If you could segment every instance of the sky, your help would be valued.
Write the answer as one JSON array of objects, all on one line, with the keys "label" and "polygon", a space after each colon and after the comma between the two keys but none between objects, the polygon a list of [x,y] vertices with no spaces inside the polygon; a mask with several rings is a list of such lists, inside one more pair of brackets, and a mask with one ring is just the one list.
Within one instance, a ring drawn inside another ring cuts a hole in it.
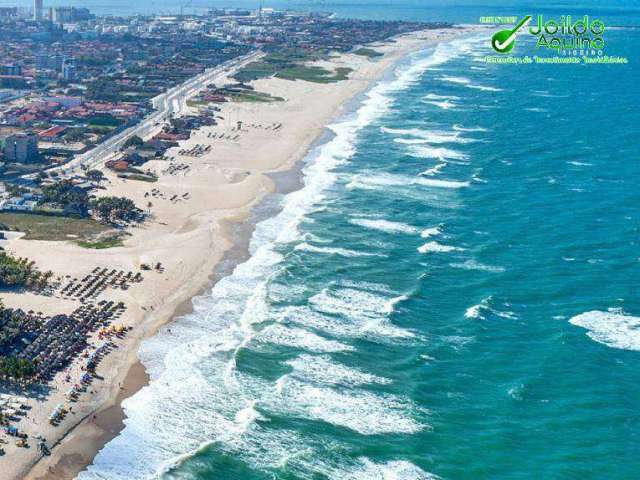
[{"label": "sky", "polygon": [[[264,7],[287,8],[305,10],[333,11],[342,16],[378,19],[414,19],[428,21],[442,20],[456,23],[477,22],[480,16],[505,15],[518,15],[544,13],[581,15],[586,14],[602,17],[608,24],[640,26],[640,0],[583,0],[579,2],[540,0],[536,2],[529,0],[263,0]],[[129,15],[139,13],[178,13],[182,4],[186,13],[202,12],[211,7],[229,7],[258,8],[260,0],[60,0],[44,0],[45,7],[63,5],[88,7],[95,13]],[[0,6],[18,6],[29,8],[33,5],[32,0],[0,0]]]}]

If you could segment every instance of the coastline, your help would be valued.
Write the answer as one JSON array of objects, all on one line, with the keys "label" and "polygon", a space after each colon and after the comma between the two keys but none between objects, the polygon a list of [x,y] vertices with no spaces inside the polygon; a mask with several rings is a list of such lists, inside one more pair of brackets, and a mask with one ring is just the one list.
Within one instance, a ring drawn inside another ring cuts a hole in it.
[{"label": "coastline", "polygon": [[[269,195],[285,193],[272,174],[290,174],[300,180],[299,166],[326,131],[326,126],[344,113],[345,105],[367,90],[410,53],[445,39],[434,35],[437,30],[428,30],[401,42],[385,43],[384,48],[377,45],[373,48],[385,49],[385,56],[375,61],[361,60],[362,69],[354,70],[355,80],[348,80],[345,85],[335,84],[335,100],[320,118],[313,119],[307,127],[307,134],[288,150],[287,158],[270,159],[259,166],[262,172],[243,176],[240,170],[257,168],[250,162],[241,169],[236,164],[223,165],[235,180],[238,175],[243,178],[238,183],[254,181],[252,190],[231,205],[221,208],[225,214],[216,218],[216,225],[206,224],[205,236],[209,238],[210,248],[198,253],[201,259],[195,272],[188,276],[189,281],[174,298],[162,300],[157,309],[141,312],[141,320],[136,322],[134,333],[117,359],[110,362],[117,371],[103,387],[108,391],[96,405],[88,410],[81,420],[62,427],[65,431],[57,440],[51,456],[26,464],[10,478],[53,480],[73,478],[90,464],[99,451],[124,428],[125,414],[121,403],[148,384],[149,378],[137,355],[141,343],[178,318],[191,312],[193,298],[206,293],[225,273],[249,255],[248,245],[256,220],[252,218],[258,205],[262,205]],[[290,90],[285,80],[256,81],[258,89],[269,93]],[[321,87],[297,81],[300,95],[315,95]],[[199,211],[181,218],[180,231],[191,228],[192,217],[198,217]],[[444,34],[465,34],[469,30],[451,29]],[[345,59],[343,55],[331,61],[338,64]],[[430,38],[418,38],[426,32]],[[283,153],[274,148],[274,156]],[[222,244],[213,246],[213,239]],[[235,104],[228,108],[243,108]],[[251,113],[252,105],[245,109]]]}]

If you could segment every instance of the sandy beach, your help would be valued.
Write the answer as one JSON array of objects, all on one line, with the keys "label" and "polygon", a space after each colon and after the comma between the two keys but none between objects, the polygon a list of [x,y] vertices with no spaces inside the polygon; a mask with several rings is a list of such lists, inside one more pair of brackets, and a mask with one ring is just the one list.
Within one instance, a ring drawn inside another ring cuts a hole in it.
[{"label": "sandy beach", "polygon": [[[82,374],[79,361],[57,376],[40,400],[30,399],[28,415],[18,425],[33,438],[41,434],[51,448],[51,456],[41,457],[34,439],[30,449],[17,448],[9,436],[5,456],[0,458],[3,480],[25,479],[52,480],[73,478],[90,463],[98,451],[122,429],[124,417],[120,404],[146,384],[149,379],[137,355],[140,343],[176,317],[189,312],[192,298],[210,288],[216,267],[234,245],[230,225],[248,220],[253,207],[277,188],[270,174],[289,170],[303,158],[331,121],[343,113],[345,103],[364,91],[392,65],[409,53],[441,40],[465,33],[465,29],[426,30],[371,46],[385,55],[374,59],[352,54],[336,55],[320,64],[331,71],[344,66],[354,69],[348,80],[325,84],[271,78],[252,82],[254,89],[285,99],[277,102],[233,102],[221,104],[221,119],[218,125],[194,131],[190,139],[166,153],[173,160],[153,160],[142,166],[157,173],[158,181],[153,183],[121,179],[105,169],[106,187],[99,195],[127,196],[151,215],[144,224],[130,229],[123,246],[101,250],[84,249],[73,242],[48,242],[13,238],[3,244],[13,254],[34,260],[42,270],[51,270],[61,277],[82,278],[98,267],[142,274],[143,280],[127,289],[107,289],[97,298],[123,302],[129,307],[120,322],[131,328],[126,336],[114,340],[116,347],[96,368],[97,378],[72,406],[72,410],[58,426],[49,425],[47,418],[56,405],[66,401],[65,393]],[[10,293],[1,298],[7,307],[41,311],[46,314],[69,313],[79,306],[77,301],[57,295],[48,297],[27,293]],[[198,145],[212,148],[202,156],[183,155]],[[141,272],[141,265],[161,263],[161,268]]]}]

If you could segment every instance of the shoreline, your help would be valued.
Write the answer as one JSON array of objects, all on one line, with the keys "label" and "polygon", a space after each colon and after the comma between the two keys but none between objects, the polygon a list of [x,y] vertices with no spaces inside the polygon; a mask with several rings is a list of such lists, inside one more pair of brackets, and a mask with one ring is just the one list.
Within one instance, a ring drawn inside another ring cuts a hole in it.
[{"label": "shoreline", "polygon": [[[74,453],[61,453],[52,469],[41,473],[36,471],[37,462],[25,478],[36,480],[48,480],[71,479],[89,466],[101,449],[124,429],[126,417],[122,402],[134,395],[150,383],[150,377],[136,351],[136,360],[128,366],[127,372],[123,377],[122,386],[112,400],[81,420],[56,445],[62,445],[72,433],[83,440],[70,439],[75,450],[81,443],[88,443],[92,446],[86,450],[92,453],[91,458]],[[232,245],[215,267],[215,271],[211,273],[209,283],[202,286],[200,291],[177,306],[166,322],[160,324],[148,338],[153,336],[182,317],[193,313],[193,300],[211,291],[217,282],[250,257],[249,244],[257,223],[277,213],[277,209],[272,209],[268,212],[256,212],[255,210],[263,206],[270,196],[287,194],[298,189],[301,185],[304,155],[302,159],[295,163],[290,170],[273,173],[272,177],[280,176],[289,177],[285,181],[295,182],[296,186],[291,188],[279,185],[283,181],[275,178],[276,190],[262,199],[251,212],[251,218],[226,225],[230,231],[229,236],[234,238]],[[309,153],[324,142],[322,133],[317,142],[309,148]]]},{"label": "shoreline", "polygon": [[[114,365],[118,371],[110,385],[104,385],[110,392],[106,399],[74,425],[67,426],[67,431],[57,441],[50,457],[43,457],[22,471],[20,478],[35,480],[54,480],[71,479],[92,464],[95,457],[104,446],[122,431],[126,417],[122,403],[150,383],[150,378],[138,355],[141,344],[175,321],[193,311],[193,300],[211,290],[217,282],[250,256],[249,245],[256,223],[273,215],[280,207],[266,206],[267,212],[259,211],[270,199],[297,190],[302,184],[302,170],[304,161],[315,148],[326,142],[327,126],[345,113],[345,108],[352,102],[358,103],[358,98],[389,73],[402,61],[417,50],[451,38],[442,38],[419,39],[412,45],[394,50],[398,40],[383,43],[391,49],[391,53],[377,62],[387,62],[377,73],[363,82],[341,102],[333,106],[331,113],[310,141],[301,141],[291,155],[272,170],[263,173],[270,180],[247,202],[238,207],[232,215],[220,220],[216,240],[224,239],[224,248],[209,252],[212,258],[201,267],[205,269],[211,267],[205,279],[202,273],[178,302],[163,304],[161,309],[145,312],[143,320],[136,326],[136,334],[119,365]],[[469,32],[463,29],[455,28],[449,30],[457,36]],[[286,186],[287,181],[291,183],[289,192]]]}]

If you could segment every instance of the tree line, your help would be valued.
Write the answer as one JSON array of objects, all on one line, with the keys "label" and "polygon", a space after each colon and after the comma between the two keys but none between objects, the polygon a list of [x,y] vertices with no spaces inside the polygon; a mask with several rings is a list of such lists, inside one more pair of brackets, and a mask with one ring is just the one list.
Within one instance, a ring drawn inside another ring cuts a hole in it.
[{"label": "tree line", "polygon": [[41,272],[35,266],[35,262],[29,260],[25,258],[16,258],[4,251],[0,251],[0,288],[13,288],[17,287],[41,289],[46,287],[53,274],[51,271]]},{"label": "tree line", "polygon": [[[69,180],[62,180],[43,187],[41,204],[47,204],[59,207],[67,214],[84,217],[88,216],[90,210],[99,221],[110,224],[138,221],[142,219],[143,211],[136,207],[133,201],[125,197],[110,196],[91,199],[87,191],[75,185]],[[97,174],[92,174],[96,181],[100,179]]]}]

